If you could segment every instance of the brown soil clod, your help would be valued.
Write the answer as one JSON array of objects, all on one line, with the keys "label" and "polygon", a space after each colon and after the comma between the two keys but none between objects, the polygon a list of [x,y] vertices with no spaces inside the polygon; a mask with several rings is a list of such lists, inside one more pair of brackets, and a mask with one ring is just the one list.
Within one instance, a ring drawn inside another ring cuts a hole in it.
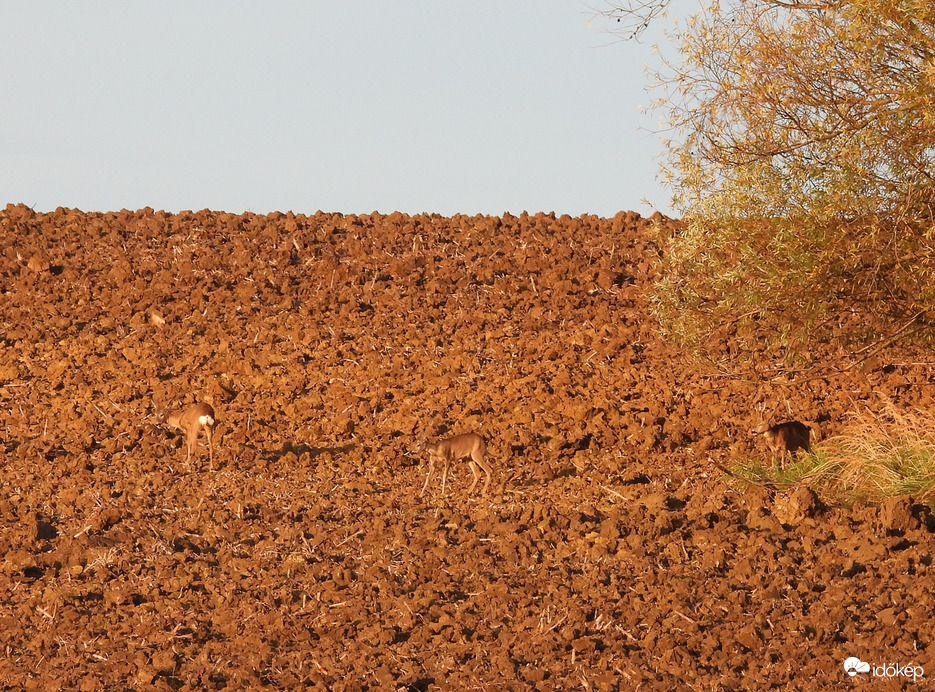
[{"label": "brown soil clod", "polygon": [[[10,204],[0,214],[0,679],[10,689],[783,689],[822,690],[848,683],[844,659],[921,666],[934,676],[931,517],[906,497],[877,508],[824,508],[809,491],[755,487],[739,496],[717,470],[753,450],[747,417],[759,383],[713,378],[659,338],[647,297],[659,252],[651,220],[632,213],[609,219],[524,213],[499,217],[386,214],[229,214],[204,211],[37,212]],[[896,370],[856,369],[786,393],[803,419],[835,426],[858,392],[881,394],[909,408],[925,401],[934,379],[923,358],[886,359]],[[423,432],[441,439],[461,430],[484,430],[497,492],[466,497],[473,478],[467,463],[451,463],[450,491],[429,507],[417,497],[426,469],[407,457],[406,440]],[[194,400],[216,401],[225,425],[215,472],[186,470],[184,453],[154,424],[153,403]]]}]

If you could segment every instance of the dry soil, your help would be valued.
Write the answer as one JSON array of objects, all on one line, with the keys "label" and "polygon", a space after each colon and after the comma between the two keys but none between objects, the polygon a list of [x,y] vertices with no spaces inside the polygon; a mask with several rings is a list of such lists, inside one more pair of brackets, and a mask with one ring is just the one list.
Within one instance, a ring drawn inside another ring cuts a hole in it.
[{"label": "dry soil", "polygon": [[[43,214],[13,204],[0,211],[0,681],[1,689],[154,690],[246,689],[429,690],[827,689],[864,683],[878,689],[913,687],[904,679],[847,678],[844,659],[920,666],[933,679],[932,521],[926,508],[899,498],[882,507],[827,508],[807,492],[733,491],[715,464],[764,452],[748,434],[759,402],[793,414],[822,436],[838,430],[848,411],[889,401],[908,408],[931,405],[935,367],[903,353],[883,354],[845,375],[788,386],[715,377],[660,340],[647,302],[658,250],[653,220],[629,213],[612,217],[271,214],[58,211]],[[428,460],[411,454],[415,442],[469,430],[485,435],[495,477],[488,495],[464,495],[472,477],[465,463],[454,466],[444,496],[437,477],[420,498]],[[206,400],[220,419],[214,470],[203,447],[187,467],[181,437],[158,423],[165,409]]]}]

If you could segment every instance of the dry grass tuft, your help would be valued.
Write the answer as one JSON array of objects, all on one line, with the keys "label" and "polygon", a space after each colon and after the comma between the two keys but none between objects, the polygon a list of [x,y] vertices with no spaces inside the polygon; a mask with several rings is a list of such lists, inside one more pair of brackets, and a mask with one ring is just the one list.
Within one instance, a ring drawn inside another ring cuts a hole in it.
[{"label": "dry grass tuft", "polygon": [[854,415],[843,432],[813,445],[811,454],[802,454],[781,468],[758,462],[736,464],[731,472],[744,483],[767,484],[780,488],[806,483],[823,497],[824,501],[848,505],[857,502],[875,504],[893,496],[910,495],[930,505],[935,504],[935,414],[920,410],[905,413],[891,404],[882,412],[864,411]]}]

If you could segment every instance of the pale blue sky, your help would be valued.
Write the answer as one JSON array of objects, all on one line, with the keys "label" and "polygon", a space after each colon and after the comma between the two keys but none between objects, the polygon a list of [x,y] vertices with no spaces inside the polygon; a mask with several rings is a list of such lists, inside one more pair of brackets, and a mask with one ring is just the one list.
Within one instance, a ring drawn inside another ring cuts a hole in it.
[{"label": "pale blue sky", "polygon": [[437,0],[309,2],[54,2],[36,0],[0,5],[0,204],[22,202],[43,212],[61,206],[92,210],[150,207],[169,210],[288,211],[487,213],[549,211],[610,216],[621,210],[670,212],[668,192],[656,180],[661,141],[653,132],[658,116],[640,112],[649,101],[643,64],[652,58],[652,36],[641,44],[616,41],[580,0]]}]

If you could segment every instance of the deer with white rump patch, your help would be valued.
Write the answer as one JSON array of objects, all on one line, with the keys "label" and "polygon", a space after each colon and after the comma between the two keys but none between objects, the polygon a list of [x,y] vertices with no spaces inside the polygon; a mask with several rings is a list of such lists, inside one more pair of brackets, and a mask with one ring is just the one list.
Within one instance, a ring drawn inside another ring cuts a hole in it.
[{"label": "deer with white rump patch", "polygon": [[214,409],[207,403],[198,403],[186,409],[169,414],[165,421],[170,427],[182,431],[185,435],[187,451],[186,463],[190,464],[193,451],[196,447],[202,429],[208,442],[210,467],[213,471],[213,429],[216,422]]}]

